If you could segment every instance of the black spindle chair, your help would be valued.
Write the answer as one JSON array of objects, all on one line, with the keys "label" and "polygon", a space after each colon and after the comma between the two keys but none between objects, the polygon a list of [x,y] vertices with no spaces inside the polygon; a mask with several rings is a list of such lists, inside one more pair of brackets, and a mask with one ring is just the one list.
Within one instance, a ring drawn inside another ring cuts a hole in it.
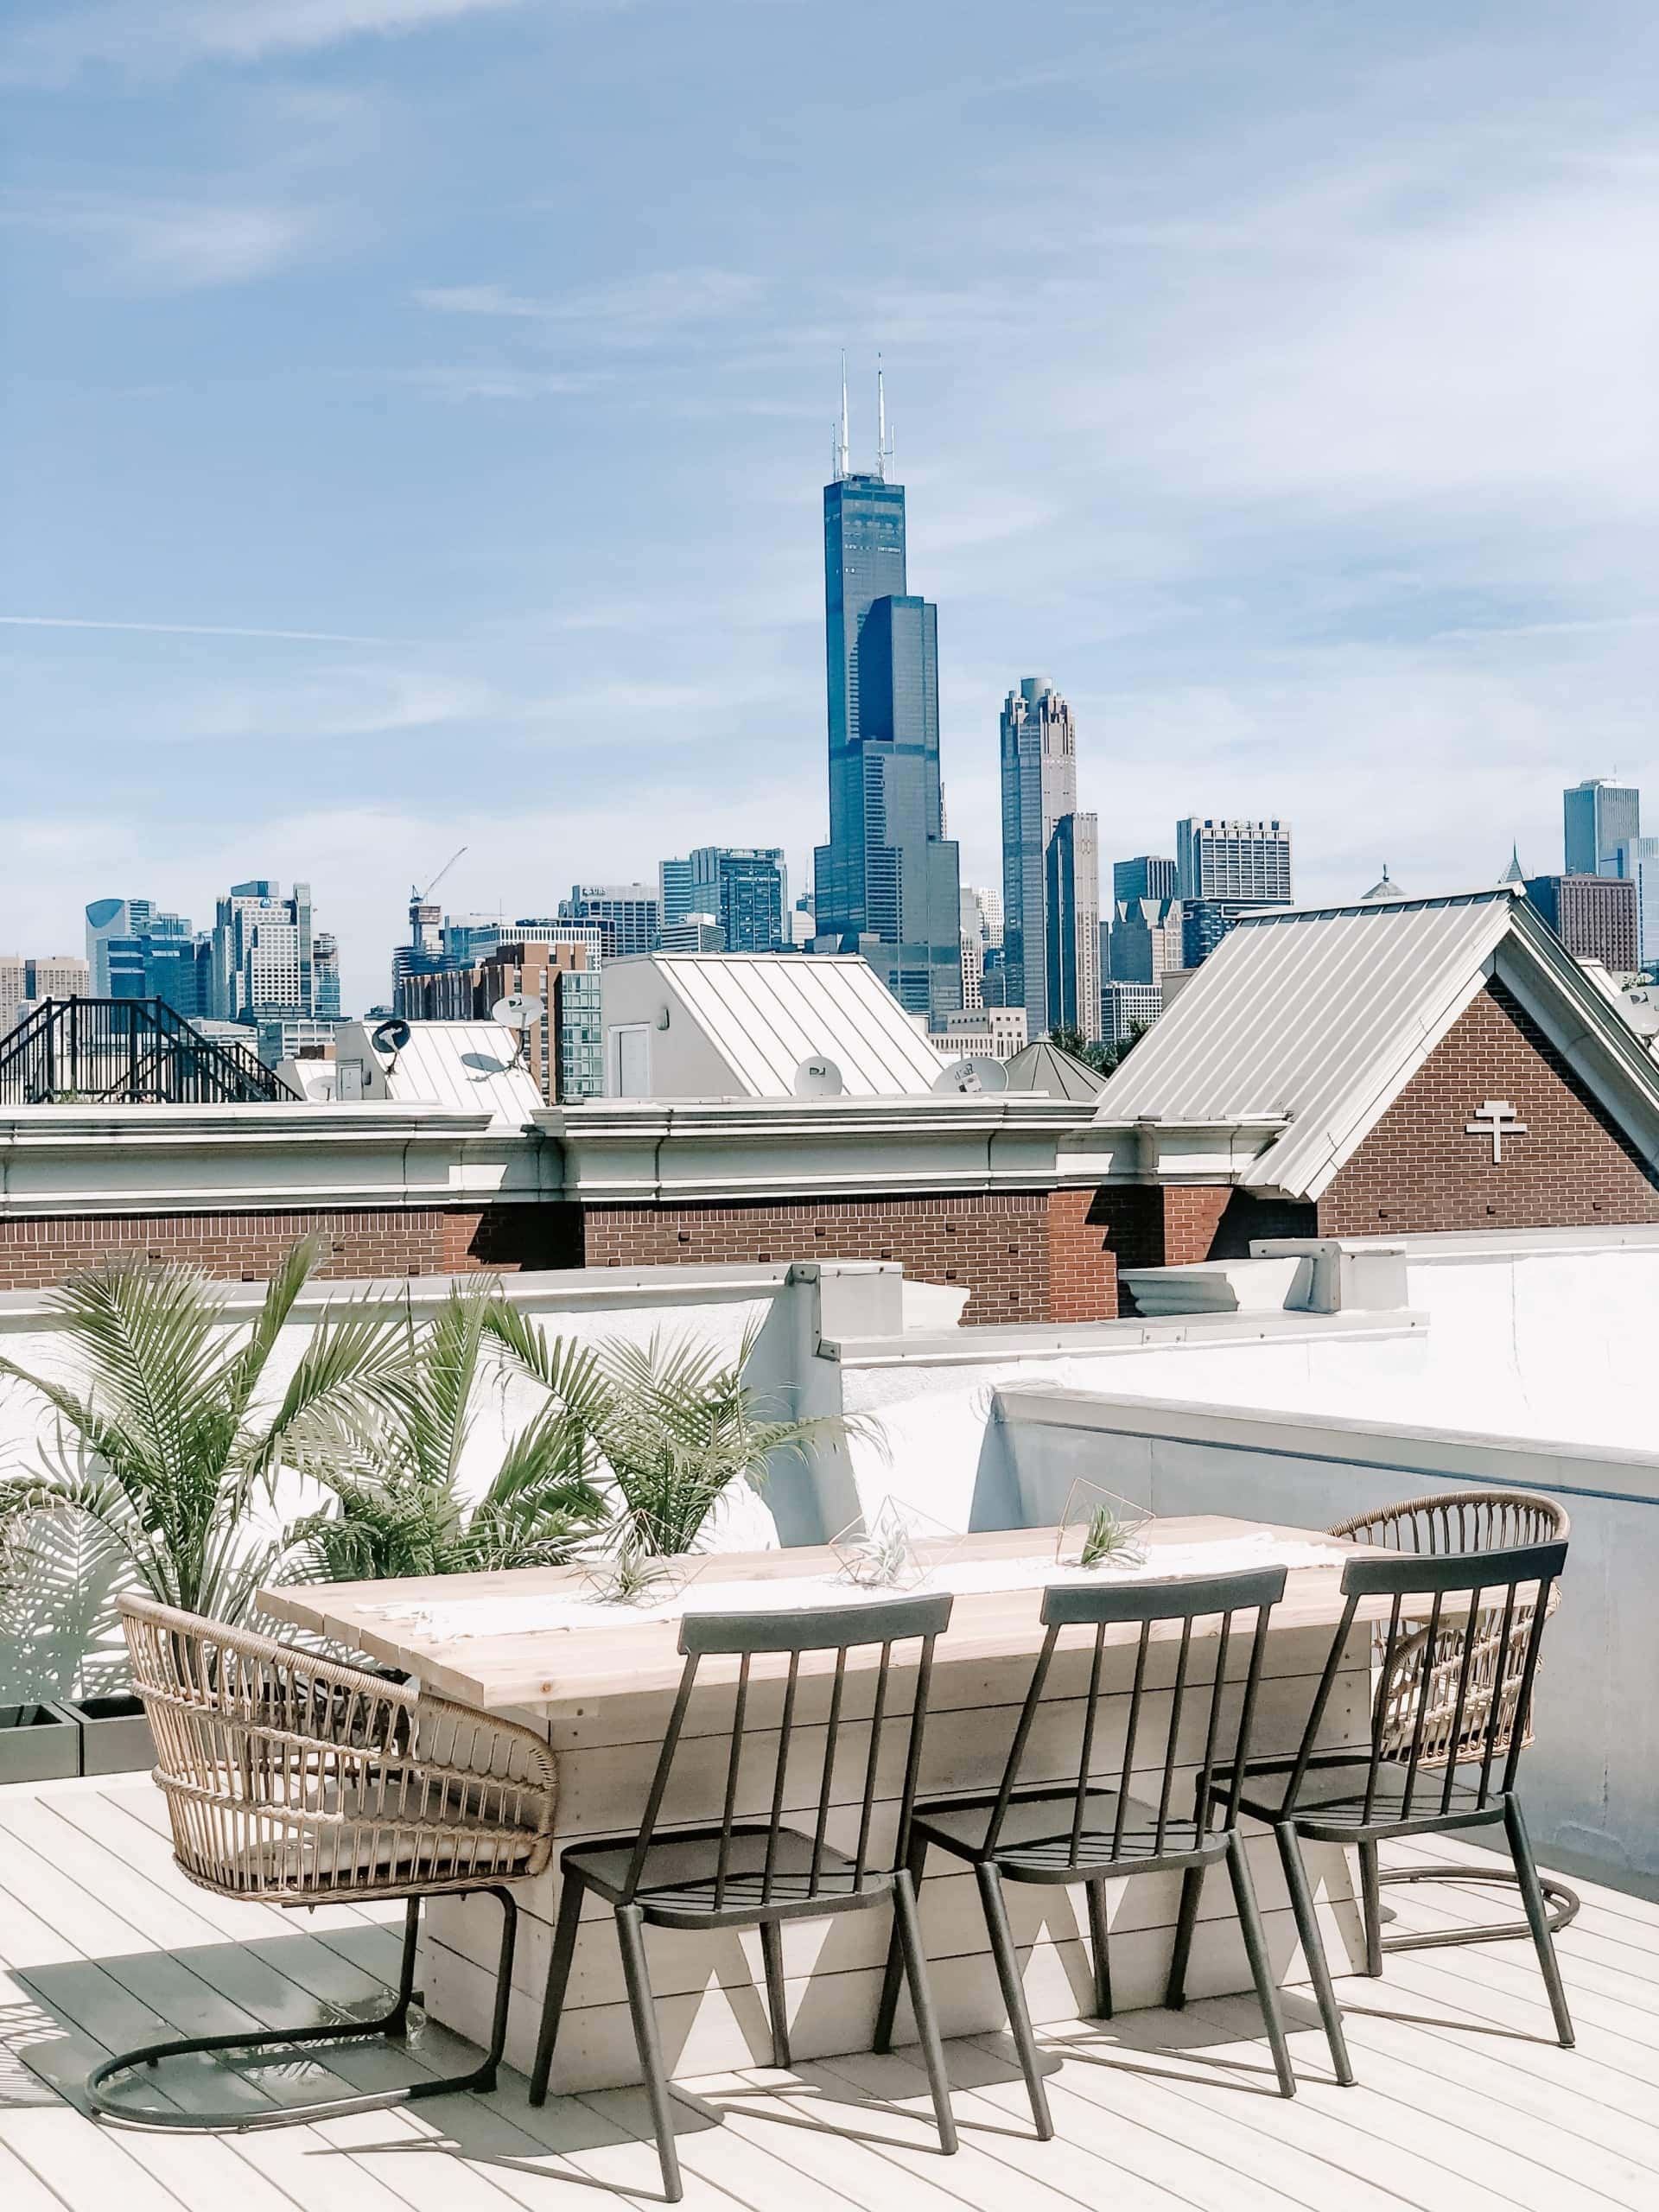
[{"label": "black spindle chair", "polygon": [[[1184,1873],[1166,2004],[1181,2006],[1205,1868],[1225,1859],[1282,2094],[1294,2096],[1295,2085],[1262,1923],[1237,1821],[1236,1789],[1219,1787],[1222,1758],[1235,1765],[1248,1758],[1271,1609],[1283,1595],[1286,1570],[1274,1567],[1199,1579],[1050,1586],[1042,1595],[1043,1640],[998,1790],[993,1795],[929,1803],[918,1808],[910,1834],[909,1870],[919,1884],[930,1846],[973,1864],[1003,1997],[1040,2139],[1053,2131],[1003,1892],[1003,1882],[1086,1886],[1096,2014],[1109,2018],[1113,2010],[1104,1885],[1134,1874],[1180,1871]],[[1019,1782],[1062,1630],[1073,1626],[1094,1629],[1087,1692],[1081,1704],[1075,1773],[1063,1783]],[[1122,1751],[1103,1785],[1093,1775],[1109,1630],[1138,1625]],[[1178,1643],[1165,1723],[1147,1715],[1162,1694],[1148,1688],[1154,1630]],[[899,1995],[901,1958],[897,1945],[890,1950],[875,2047],[887,2048]],[[1251,1644],[1242,1688],[1225,1679],[1236,1618],[1246,1614]],[[1212,1670],[1194,1669],[1194,1624],[1219,1615]],[[1175,1812],[1177,1770],[1198,1766],[1193,1811]]]},{"label": "black spindle chair", "polygon": [[[638,1834],[569,1846],[562,1855],[560,1904],[531,2092],[532,2104],[543,2101],[586,1891],[593,1889],[613,1908],[637,2046],[648,2093],[667,2200],[677,2202],[683,2192],[642,1930],[647,1923],[679,1929],[760,1929],[775,2065],[791,2065],[781,1934],[783,1923],[891,1904],[944,2152],[955,2152],[957,2139],[907,1859],[935,1643],[950,1618],[951,1596],[931,1592],[822,1610],[687,1616],[678,1642],[686,1662]],[[659,1819],[702,1661],[717,1656],[740,1658],[719,1824],[664,1827]],[[790,1762],[803,1655],[834,1655],[823,1753],[810,1827],[791,1822]],[[857,1813],[856,1842],[851,1855],[829,1842],[850,1651],[879,1649],[865,1752],[842,1760],[843,1777],[855,1769],[861,1794],[844,1802],[843,1814]],[[752,1662],[759,1655],[785,1655],[789,1657],[773,1749],[748,1717]],[[874,1829],[887,1742],[904,1742],[896,1849],[880,1850]],[[894,1645],[920,1642],[909,1709],[891,1697]],[[743,1802],[770,1803],[766,1820],[737,1817]],[[770,1771],[764,1799],[755,1791],[756,1768]]]},{"label": "black spindle chair", "polygon": [[[1274,1827],[1297,1923],[1338,2081],[1348,2085],[1354,2076],[1300,1848],[1304,1840],[1358,1846],[1367,1880],[1368,1966],[1376,1973],[1376,1846],[1392,1838],[1445,1834],[1489,1825],[1503,1825],[1560,2044],[1572,2046],[1573,2032],[1554,1948],[1550,1915],[1516,1789],[1518,1764],[1528,1732],[1541,1637],[1568,1546],[1560,1540],[1483,1553],[1354,1559],[1344,1566],[1341,1592],[1345,1601],[1300,1745],[1294,1758],[1249,1764],[1238,1794],[1243,1809]],[[1513,1699],[1491,1695],[1475,1662],[1482,1637],[1464,1634],[1455,1684],[1448,1684],[1449,1712],[1430,1715],[1427,1698],[1418,1701],[1408,1742],[1401,1743],[1395,1726],[1396,1662],[1408,1638],[1420,1637],[1432,1652],[1464,1621],[1496,1622],[1496,1649],[1507,1653],[1523,1624],[1524,1645]],[[1363,1601],[1386,1601],[1368,1747],[1318,1750],[1316,1742]],[[1436,1737],[1456,1747],[1454,1755],[1436,1763],[1432,1751]]]}]

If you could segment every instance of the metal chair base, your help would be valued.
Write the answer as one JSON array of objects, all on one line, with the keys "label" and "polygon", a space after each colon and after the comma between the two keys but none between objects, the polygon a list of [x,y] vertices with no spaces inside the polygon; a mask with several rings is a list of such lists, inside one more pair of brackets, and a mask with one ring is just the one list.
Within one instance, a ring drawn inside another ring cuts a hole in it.
[{"label": "metal chair base", "polygon": [[353,2042],[377,2037],[397,2040],[404,2034],[413,1993],[420,1899],[409,1900],[398,1992],[391,2012],[370,2022],[180,2038],[145,2046],[105,2059],[88,2075],[85,2086],[86,2102],[98,2118],[137,2128],[198,2133],[237,2133],[303,2123],[392,2107],[442,2094],[494,2089],[505,2045],[517,1920],[516,1902],[505,1887],[486,1884],[473,1893],[496,1896],[503,1909],[503,1931],[490,2047],[483,2062],[463,2075],[421,2078],[387,2090],[268,2108],[211,2113],[139,2107],[111,2097],[105,2086],[117,2076],[175,2057],[232,2050],[255,2051],[315,2044]]},{"label": "metal chair base", "polygon": [[[1386,1954],[1491,1942],[1532,1939],[1532,1931],[1525,1917],[1511,1921],[1430,1932],[1379,1934],[1380,1950]],[[1455,1862],[1420,1867],[1384,1869],[1376,1877],[1378,1886],[1428,1881],[1519,1885],[1521,1878],[1513,1868],[1482,1869]],[[1546,1900],[1548,1925],[1552,1937],[1569,1925],[1581,1910],[1581,1898],[1569,1885],[1540,1872],[1537,1881]]]}]

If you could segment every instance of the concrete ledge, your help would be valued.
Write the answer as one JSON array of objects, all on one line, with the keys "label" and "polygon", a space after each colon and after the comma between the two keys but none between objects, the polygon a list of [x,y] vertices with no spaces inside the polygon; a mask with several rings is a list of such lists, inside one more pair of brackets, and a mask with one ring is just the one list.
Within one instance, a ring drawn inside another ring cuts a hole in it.
[{"label": "concrete ledge", "polygon": [[1224,1447],[1228,1451],[1399,1472],[1421,1478],[1536,1490],[1647,1505],[1659,1504],[1659,1455],[1563,1441],[1558,1444],[1472,1431],[1461,1431],[1248,1407],[1099,1393],[1056,1385],[1004,1385],[998,1390],[995,1417],[1007,1426],[1049,1427]]},{"label": "concrete ledge", "polygon": [[1412,1336],[1427,1329],[1428,1316],[1404,1309],[1384,1313],[1325,1315],[1297,1312],[1216,1313],[1093,1323],[968,1327],[948,1333],[908,1332],[899,1343],[890,1338],[846,1338],[820,1343],[819,1356],[847,1368],[983,1364],[1135,1352],[1152,1346],[1214,1349],[1220,1345]]}]

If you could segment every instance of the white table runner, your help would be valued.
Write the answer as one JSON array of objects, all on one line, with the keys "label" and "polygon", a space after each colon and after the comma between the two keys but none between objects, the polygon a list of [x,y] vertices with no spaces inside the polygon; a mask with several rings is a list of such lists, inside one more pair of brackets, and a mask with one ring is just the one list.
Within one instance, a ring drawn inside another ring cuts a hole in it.
[{"label": "white table runner", "polygon": [[[897,1589],[861,1587],[834,1573],[760,1579],[715,1579],[716,1554],[695,1581],[674,1593],[648,1603],[624,1604],[580,1594],[391,1603],[368,1609],[376,1618],[441,1641],[614,1629],[636,1621],[673,1621],[692,1613],[787,1611],[886,1600],[909,1593]],[[1081,1583],[1196,1577],[1274,1565],[1293,1568],[1338,1564],[1353,1555],[1351,1548],[1314,1536],[1304,1541],[1263,1531],[1193,1544],[1147,1545],[1144,1564],[1084,1569],[1058,1565],[1051,1553],[987,1560],[946,1559],[917,1588],[964,1595]]]}]

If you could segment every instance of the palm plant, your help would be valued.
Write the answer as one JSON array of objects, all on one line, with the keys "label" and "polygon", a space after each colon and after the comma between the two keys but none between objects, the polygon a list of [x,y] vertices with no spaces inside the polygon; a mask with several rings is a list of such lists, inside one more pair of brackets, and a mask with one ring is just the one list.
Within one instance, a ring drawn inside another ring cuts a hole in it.
[{"label": "palm plant", "polygon": [[62,1537],[88,1541],[114,1565],[115,1577],[168,1605],[234,1621],[244,1615],[283,1548],[281,1535],[255,1534],[259,1496],[321,1435],[366,1431],[386,1398],[404,1356],[395,1322],[359,1304],[323,1316],[274,1407],[263,1387],[284,1324],[320,1255],[316,1243],[302,1239],[285,1255],[250,1322],[226,1327],[226,1291],[191,1267],[114,1259],[51,1293],[48,1302],[61,1319],[70,1372],[67,1380],[41,1376],[0,1357],[0,1375],[38,1395],[55,1417],[34,1470],[0,1480],[0,1560],[15,1586],[41,1565],[29,1533],[50,1522]]},{"label": "palm plant", "polygon": [[500,1332],[518,1363],[541,1381],[550,1394],[550,1414],[563,1421],[593,1478],[611,1484],[616,1527],[626,1527],[632,1550],[664,1556],[692,1551],[715,1503],[737,1482],[760,1489],[775,1455],[806,1456],[820,1445],[863,1433],[863,1423],[840,1415],[782,1420],[763,1418],[762,1399],[743,1379],[756,1339],[748,1335],[733,1356],[695,1339],[653,1334],[646,1344],[612,1338],[585,1352],[546,1338],[537,1325],[510,1307],[499,1317]]},{"label": "palm plant", "polygon": [[603,1500],[589,1478],[588,1452],[566,1409],[570,1393],[582,1394],[592,1359],[578,1350],[544,1345],[534,1373],[550,1389],[550,1402],[512,1436],[489,1485],[474,1500],[461,1484],[461,1459],[486,1389],[516,1365],[524,1325],[493,1282],[453,1291],[427,1324],[408,1324],[405,1359],[386,1390],[379,1420],[366,1432],[355,1423],[320,1439],[305,1467],[331,1495],[331,1506],[295,1524],[284,1573],[296,1579],[363,1580],[507,1569],[558,1563],[594,1531],[604,1514]]}]

